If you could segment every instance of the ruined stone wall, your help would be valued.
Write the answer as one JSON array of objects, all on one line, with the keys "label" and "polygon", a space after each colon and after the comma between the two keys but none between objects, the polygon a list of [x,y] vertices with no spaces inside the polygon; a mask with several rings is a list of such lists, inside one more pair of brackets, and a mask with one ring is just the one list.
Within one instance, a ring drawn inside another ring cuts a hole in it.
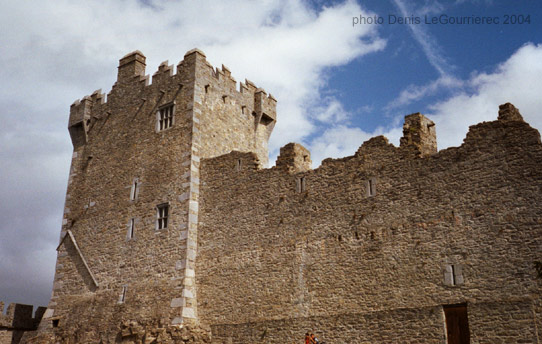
[{"label": "ruined stone wall", "polygon": [[284,168],[258,169],[255,154],[235,153],[202,161],[197,270],[198,316],[213,329],[213,342],[246,343],[260,341],[271,343],[300,341],[307,330],[317,331],[326,343],[395,343],[444,342],[446,334],[442,305],[467,304],[471,343],[538,343],[540,323],[540,283],[533,265],[542,255],[539,239],[542,234],[542,150],[539,133],[520,119],[507,119],[505,107],[498,120],[471,127],[463,145],[420,158],[419,143],[395,148],[382,137],[370,139],[352,157],[325,160],[319,169],[289,174]]}]

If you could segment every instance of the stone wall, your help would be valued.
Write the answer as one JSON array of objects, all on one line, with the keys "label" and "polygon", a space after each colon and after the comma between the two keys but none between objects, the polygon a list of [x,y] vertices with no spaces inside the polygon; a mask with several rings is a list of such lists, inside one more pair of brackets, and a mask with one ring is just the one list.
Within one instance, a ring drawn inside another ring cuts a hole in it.
[{"label": "stone wall", "polygon": [[[250,343],[261,337],[270,343],[300,341],[307,330],[317,331],[326,343],[395,343],[444,342],[446,335],[442,306],[466,303],[472,343],[538,343],[540,324],[540,282],[533,264],[540,259],[542,251],[538,238],[542,236],[542,150],[539,133],[520,118],[509,120],[499,114],[499,120],[472,126],[462,146],[430,154],[420,154],[420,141],[404,140],[401,148],[394,147],[382,137],[374,138],[363,144],[354,156],[338,159],[326,159],[318,169],[306,171],[276,167],[260,170],[255,154],[234,152],[228,155],[202,161],[197,270],[199,320],[211,325],[214,343]],[[242,168],[234,168],[240,159]]]}]

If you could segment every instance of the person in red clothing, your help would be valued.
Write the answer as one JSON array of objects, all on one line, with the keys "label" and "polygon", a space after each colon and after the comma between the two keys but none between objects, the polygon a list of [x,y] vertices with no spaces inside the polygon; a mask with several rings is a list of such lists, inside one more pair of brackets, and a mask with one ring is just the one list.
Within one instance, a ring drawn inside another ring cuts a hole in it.
[{"label": "person in red clothing", "polygon": [[311,339],[309,332],[307,332],[305,336],[305,342],[303,343],[308,344],[312,344]]}]

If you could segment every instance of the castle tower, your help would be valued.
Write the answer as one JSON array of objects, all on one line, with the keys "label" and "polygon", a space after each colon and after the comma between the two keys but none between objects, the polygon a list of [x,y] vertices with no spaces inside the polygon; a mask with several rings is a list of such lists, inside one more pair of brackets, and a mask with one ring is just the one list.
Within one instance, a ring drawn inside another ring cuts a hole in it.
[{"label": "castle tower", "polygon": [[54,331],[69,336],[78,335],[77,342],[109,341],[113,330],[104,332],[104,323],[114,327],[127,321],[135,320],[144,324],[197,324],[196,290],[195,286],[199,190],[199,159],[218,156],[234,150],[255,152],[261,167],[268,161],[267,142],[276,121],[276,100],[247,80],[237,88],[228,68],[214,69],[200,50],[195,49],[188,52],[178,65],[175,75],[167,62],[162,63],[149,84],[149,77],[145,75],[145,56],[137,50],[120,59],[117,80],[106,100],[99,90],[71,105],[68,129],[74,146],[59,245],[52,297],[40,327],[42,333]]}]

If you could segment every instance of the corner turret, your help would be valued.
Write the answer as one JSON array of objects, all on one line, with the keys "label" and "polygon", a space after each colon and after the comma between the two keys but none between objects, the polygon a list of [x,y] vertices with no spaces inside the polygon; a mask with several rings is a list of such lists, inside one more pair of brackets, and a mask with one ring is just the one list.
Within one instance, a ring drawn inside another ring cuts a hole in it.
[{"label": "corner turret", "polygon": [[80,147],[86,144],[88,139],[87,133],[90,121],[91,113],[91,109],[93,101],[90,97],[86,96],[81,100],[73,103],[70,108],[70,114],[68,128],[74,149],[75,150]]},{"label": "corner turret", "polygon": [[271,95],[268,96],[264,89],[258,88],[254,94],[254,102],[255,122],[256,126],[261,125],[268,127],[268,138],[275,124],[276,120],[276,99]]}]

